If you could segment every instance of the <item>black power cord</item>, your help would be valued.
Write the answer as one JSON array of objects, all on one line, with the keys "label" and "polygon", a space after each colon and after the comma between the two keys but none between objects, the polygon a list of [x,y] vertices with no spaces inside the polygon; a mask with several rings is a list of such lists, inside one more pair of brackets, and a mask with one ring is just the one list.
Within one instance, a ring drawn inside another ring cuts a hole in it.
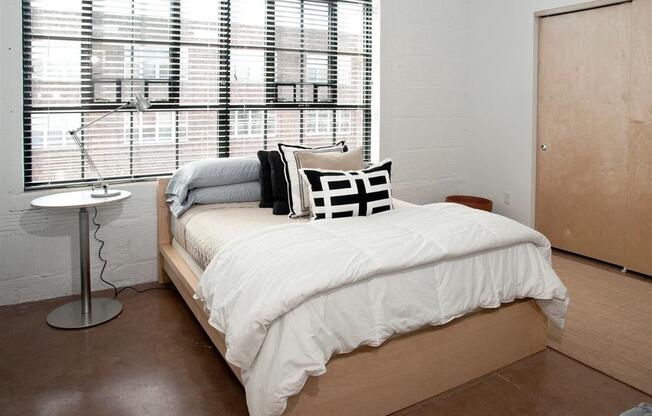
[{"label": "black power cord", "polygon": [[101,239],[97,236],[101,226],[96,220],[98,213],[97,207],[93,207],[94,209],[94,214],[92,218],[92,223],[95,227],[93,235],[94,239],[100,244],[98,251],[98,256],[100,260],[103,264],[100,272],[99,279],[105,284],[111,287],[114,293],[113,296],[114,300],[121,293],[126,289],[130,289],[138,293],[142,293],[147,292],[153,290],[168,290],[171,288],[166,286],[162,287],[153,287],[145,289],[139,289],[135,287],[131,286],[124,286],[120,288],[116,287],[113,283],[104,279],[104,272],[108,263],[108,262],[102,255],[102,251],[105,244],[105,241]]}]

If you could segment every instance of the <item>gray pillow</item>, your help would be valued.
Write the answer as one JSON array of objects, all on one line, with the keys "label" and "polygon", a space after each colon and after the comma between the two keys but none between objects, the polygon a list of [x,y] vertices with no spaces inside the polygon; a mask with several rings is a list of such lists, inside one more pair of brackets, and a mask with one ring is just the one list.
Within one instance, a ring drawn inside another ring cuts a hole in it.
[{"label": "gray pillow", "polygon": [[260,181],[256,181],[234,184],[199,188],[191,190],[183,203],[177,203],[173,202],[170,206],[170,210],[175,217],[179,216],[193,205],[198,204],[233,203],[259,201],[261,197],[261,188]]},{"label": "gray pillow", "polygon": [[255,158],[215,158],[213,159],[204,159],[191,162],[184,165],[175,172],[168,185],[166,191],[167,200],[169,203],[184,204],[188,196],[188,192],[193,189],[200,188],[235,184],[256,181],[260,178],[260,162]]}]

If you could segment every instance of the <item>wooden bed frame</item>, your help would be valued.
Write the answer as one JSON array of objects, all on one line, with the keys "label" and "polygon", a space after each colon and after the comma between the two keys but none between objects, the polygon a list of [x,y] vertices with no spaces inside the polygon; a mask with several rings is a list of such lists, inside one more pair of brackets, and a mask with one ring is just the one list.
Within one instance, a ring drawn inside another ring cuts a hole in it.
[{"label": "wooden bed frame", "polygon": [[[327,365],[327,373],[318,377],[311,377],[300,393],[290,398],[284,415],[387,415],[507,365],[544,349],[546,344],[546,319],[532,299],[512,303],[493,310],[482,310],[442,326],[431,327],[390,339],[378,348],[362,347],[351,353],[334,356]],[[169,179],[159,179],[157,195],[159,270],[159,283],[172,282],[223,357],[226,349],[224,335],[208,324],[208,316],[201,302],[192,298],[199,280],[179,252],[171,245],[170,212],[163,195]],[[239,368],[229,364],[238,379],[242,382]]]}]

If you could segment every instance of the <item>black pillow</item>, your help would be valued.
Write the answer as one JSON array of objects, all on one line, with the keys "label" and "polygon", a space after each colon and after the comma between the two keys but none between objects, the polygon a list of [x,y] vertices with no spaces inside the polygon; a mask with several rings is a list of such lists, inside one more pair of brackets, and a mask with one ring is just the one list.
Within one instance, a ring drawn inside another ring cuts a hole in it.
[{"label": "black pillow", "polygon": [[279,151],[268,151],[268,159],[271,171],[271,180],[273,200],[273,214],[278,215],[288,215],[290,211],[289,209],[287,183],[285,176],[284,166]]},{"label": "black pillow", "polygon": [[258,207],[265,208],[269,208],[273,207],[273,192],[272,187],[271,166],[269,160],[269,151],[260,150],[256,153],[261,165],[260,175],[261,193],[261,200]]}]

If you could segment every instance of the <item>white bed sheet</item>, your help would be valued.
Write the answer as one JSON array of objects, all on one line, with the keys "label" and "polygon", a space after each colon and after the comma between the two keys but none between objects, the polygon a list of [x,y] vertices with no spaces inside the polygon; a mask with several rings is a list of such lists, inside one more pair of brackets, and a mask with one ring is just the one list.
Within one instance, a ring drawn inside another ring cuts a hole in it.
[{"label": "white bed sheet", "polygon": [[[272,208],[260,208],[257,202],[195,205],[177,218],[171,215],[171,231],[174,239],[185,251],[201,269],[205,269],[220,248],[230,241],[252,231],[271,226],[292,223],[310,222],[310,217],[300,217],[292,220],[285,215],[272,215]],[[394,203],[397,208],[413,205],[400,200],[394,199]]]}]

